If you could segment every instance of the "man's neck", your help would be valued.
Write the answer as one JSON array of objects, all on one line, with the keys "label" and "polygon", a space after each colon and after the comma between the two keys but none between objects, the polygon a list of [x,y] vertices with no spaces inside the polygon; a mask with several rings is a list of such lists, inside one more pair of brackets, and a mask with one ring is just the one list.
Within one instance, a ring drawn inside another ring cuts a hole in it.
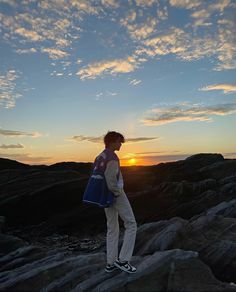
[{"label": "man's neck", "polygon": [[115,149],[108,147],[105,148],[111,151],[114,152],[115,152]]}]

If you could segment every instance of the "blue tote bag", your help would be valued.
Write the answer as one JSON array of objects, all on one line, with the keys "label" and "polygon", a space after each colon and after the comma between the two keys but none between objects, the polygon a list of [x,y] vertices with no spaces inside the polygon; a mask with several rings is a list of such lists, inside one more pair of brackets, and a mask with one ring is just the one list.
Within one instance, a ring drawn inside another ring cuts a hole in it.
[{"label": "blue tote bag", "polygon": [[112,205],[113,203],[114,194],[108,189],[105,177],[103,173],[99,172],[93,172],[93,173],[90,177],[85,191],[83,197],[83,202],[88,203],[94,204],[100,207],[105,208],[106,208]]}]

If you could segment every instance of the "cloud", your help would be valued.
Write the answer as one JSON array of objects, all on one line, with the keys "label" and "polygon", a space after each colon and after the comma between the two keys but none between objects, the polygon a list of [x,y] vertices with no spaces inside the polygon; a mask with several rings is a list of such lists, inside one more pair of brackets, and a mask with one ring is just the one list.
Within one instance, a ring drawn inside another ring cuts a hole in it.
[{"label": "cloud", "polygon": [[129,24],[127,23],[131,23],[135,21],[137,16],[137,14],[135,10],[136,9],[133,9],[129,11],[128,12],[125,17],[120,20],[121,25],[126,26]]},{"label": "cloud", "polygon": [[159,139],[159,137],[139,137],[135,138],[127,138],[126,137],[125,142],[129,144],[136,143],[148,142],[150,141]]},{"label": "cloud", "polygon": [[[206,58],[215,58],[214,70],[231,70],[236,68],[236,23],[233,10],[235,4],[229,0],[206,1],[202,0],[172,0],[168,1],[148,0],[133,0],[124,5],[122,1],[110,0],[78,0],[48,0],[36,2],[31,0],[17,1],[3,1],[12,6],[11,13],[0,12],[2,39],[13,47],[18,54],[46,53],[53,60],[69,58],[72,66],[78,57],[71,53],[77,51],[80,44],[77,40],[84,35],[89,36],[96,31],[96,35],[101,34],[100,39],[109,37],[102,35],[105,30],[98,31],[100,27],[89,26],[82,23],[89,16],[93,16],[101,23],[108,20],[113,22],[116,32],[112,38],[125,46],[120,46],[112,42],[112,54],[107,54],[111,60],[105,60],[94,62],[88,61],[87,65],[80,69],[76,74],[82,79],[94,79],[103,74],[112,74],[132,72],[138,68],[138,62],[144,62],[155,57],[159,59],[166,55],[170,54],[183,61],[191,61]],[[187,16],[176,28],[174,22],[168,22],[168,10],[171,5],[171,10],[178,17],[181,9],[186,9]],[[127,52],[131,57],[121,59],[119,53],[126,48],[131,49],[136,52]],[[94,47],[97,47],[96,38],[94,38]],[[111,32],[113,25],[106,32]],[[135,61],[127,60],[132,57]],[[128,33],[123,33],[125,28]]]},{"label": "cloud", "polygon": [[[194,38],[191,31],[175,27],[172,27],[165,32],[159,33],[157,36],[147,39],[136,49],[135,54],[140,57],[147,56],[152,58],[156,56],[160,57],[165,55],[172,54],[176,56],[179,59],[186,61],[199,60],[205,57],[213,57],[217,60],[214,70],[218,71],[223,70],[236,69],[236,38],[234,37],[236,34],[236,21],[234,21],[235,25],[233,27],[231,22],[226,22],[223,24],[218,26],[218,30],[216,34],[203,34],[201,35],[195,34]],[[210,25],[211,23],[204,23],[201,25]]]},{"label": "cloud", "polygon": [[200,90],[205,91],[217,90],[221,90],[225,93],[231,93],[236,91],[236,84],[215,84],[213,85],[209,85],[200,89]]},{"label": "cloud", "polygon": [[211,4],[205,3],[209,5],[202,5],[191,14],[191,17],[198,19],[194,22],[193,27],[203,26],[207,26],[212,25],[212,22],[208,19],[213,15],[211,14],[219,12],[221,13],[227,8],[231,6],[231,1],[229,0],[223,0],[219,1],[215,1],[215,3]]},{"label": "cloud", "polygon": [[97,137],[89,136],[77,135],[79,136],[74,136],[70,138],[66,139],[69,140],[73,140],[78,142],[87,141],[95,143],[102,143],[103,141],[103,136]]},{"label": "cloud", "polygon": [[211,121],[213,116],[221,116],[230,115],[236,113],[236,103],[230,103],[226,104],[222,104],[213,106],[198,106],[200,105],[192,106],[187,106],[177,107],[179,106],[161,109],[161,108],[152,109],[147,117],[142,120],[142,123],[148,126],[152,126],[159,125],[181,121]]},{"label": "cloud", "polygon": [[121,24],[126,27],[131,37],[132,38],[136,40],[141,40],[146,38],[156,31],[156,27],[158,22],[156,18],[150,17],[148,17],[146,21],[142,23],[137,24],[129,24],[127,21],[127,17],[126,19],[121,21]]},{"label": "cloud", "polygon": [[14,70],[8,70],[5,74],[1,74],[0,72],[0,107],[1,105],[6,108],[11,108],[15,106],[15,100],[20,97],[22,96],[17,87],[17,83],[16,82],[20,77],[20,73]]},{"label": "cloud", "polygon": [[28,49],[18,49],[15,51],[19,54],[22,54],[35,53],[37,52],[37,49],[35,48],[30,48]]},{"label": "cloud", "polygon": [[[157,154],[164,153],[168,152],[168,153],[171,151],[146,151],[148,152],[139,152],[132,154],[135,155],[139,155],[137,156],[142,155],[156,154],[159,153]],[[181,152],[179,151],[172,151],[170,152],[172,153]]]},{"label": "cloud", "polygon": [[36,32],[37,31],[28,30],[22,27],[18,28],[15,31],[16,34],[20,34],[19,35],[28,39],[31,41],[39,41],[43,40],[43,37]]},{"label": "cloud", "polygon": [[119,4],[117,0],[101,0],[102,5],[106,6],[104,7],[113,8],[118,8],[119,6]]},{"label": "cloud", "polygon": [[[93,3],[92,1],[84,0],[79,0],[81,1],[75,0],[70,0],[69,3],[68,7],[70,7],[71,4],[72,6],[72,7],[77,9],[77,16],[82,18],[83,14],[90,14],[94,15],[99,14],[99,13],[101,9],[102,8],[97,5],[93,5]],[[106,0],[108,1],[103,1],[107,3],[110,2],[110,3],[113,1]]]},{"label": "cloud", "polygon": [[9,130],[5,130],[0,128],[0,135],[12,137],[30,136],[36,138],[41,136],[41,134],[37,132],[30,133],[19,131]]},{"label": "cloud", "polygon": [[63,58],[69,55],[68,53],[59,49],[55,48],[44,48],[43,47],[42,52],[48,53],[48,54],[51,59],[58,59]]},{"label": "cloud", "polygon": [[195,1],[191,0],[171,0],[169,1],[171,5],[176,7],[181,8],[190,9],[195,8],[201,5],[203,1],[204,0],[193,0]]},{"label": "cloud", "polygon": [[136,5],[139,6],[143,7],[150,6],[152,6],[155,2],[156,4],[156,0],[135,0]]},{"label": "cloud", "polygon": [[134,79],[132,80],[131,80],[129,84],[131,85],[135,85],[134,86],[139,84],[143,81]]},{"label": "cloud", "polygon": [[204,9],[200,10],[198,10],[192,13],[191,16],[194,18],[208,18],[210,16],[210,12]]},{"label": "cloud", "polygon": [[[0,13],[1,23],[1,31],[4,41],[11,44],[14,48],[19,48],[17,53],[32,53],[33,51],[28,49],[28,43],[33,41],[36,45],[40,44],[41,50],[37,48],[38,51],[44,52],[48,52],[51,58],[59,58],[67,56],[70,52],[70,48],[64,53],[59,52],[68,47],[76,40],[80,37],[81,28],[80,27],[79,22],[83,20],[83,16],[89,14],[98,14],[99,11],[102,11],[100,6],[99,8],[90,1],[63,0],[57,1],[45,0],[33,5],[31,0],[26,0],[15,4],[14,11],[12,8],[12,13],[8,14],[5,12]],[[48,51],[47,45],[50,44],[52,48]]]},{"label": "cloud", "polygon": [[[95,136],[89,136],[77,135],[79,136],[74,136],[70,138],[66,139],[69,140],[80,142],[85,141],[96,143],[103,143],[103,136],[93,137]],[[147,142],[153,140],[159,139],[159,137],[139,137],[135,138],[125,138],[125,142],[130,144],[134,143],[138,143]]]},{"label": "cloud", "polygon": [[23,145],[19,143],[18,144],[14,144],[6,145],[4,144],[0,145],[0,149],[10,149],[21,148],[25,148],[24,145]]},{"label": "cloud", "polygon": [[117,94],[119,93],[115,92],[106,91],[106,94],[112,96],[114,96],[119,95]]},{"label": "cloud", "polygon": [[76,74],[77,75],[83,80],[84,79],[94,79],[100,75],[104,74],[105,73],[113,74],[114,75],[118,73],[126,73],[134,71],[138,66],[138,62],[132,57],[128,57],[124,59],[118,59],[105,61],[95,62],[79,70]]}]

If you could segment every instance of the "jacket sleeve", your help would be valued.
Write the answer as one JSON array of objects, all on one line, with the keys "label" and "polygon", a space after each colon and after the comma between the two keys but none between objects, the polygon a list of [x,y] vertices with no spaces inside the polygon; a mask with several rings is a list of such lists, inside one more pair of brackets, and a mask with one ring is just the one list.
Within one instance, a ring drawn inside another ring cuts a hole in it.
[{"label": "jacket sleeve", "polygon": [[118,161],[114,160],[112,160],[107,163],[106,169],[104,173],[106,179],[107,185],[109,190],[114,193],[115,196],[119,196],[121,193],[122,189],[118,187],[117,176],[118,171],[119,173],[119,166]]}]

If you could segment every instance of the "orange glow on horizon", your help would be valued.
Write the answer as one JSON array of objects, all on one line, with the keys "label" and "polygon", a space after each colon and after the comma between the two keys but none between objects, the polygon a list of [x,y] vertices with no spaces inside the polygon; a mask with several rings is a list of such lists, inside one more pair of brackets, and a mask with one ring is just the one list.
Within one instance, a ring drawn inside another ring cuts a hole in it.
[{"label": "orange glow on horizon", "polygon": [[128,159],[130,160],[128,161],[130,165],[132,165],[136,164],[137,160],[134,158],[130,158],[132,159]]}]

